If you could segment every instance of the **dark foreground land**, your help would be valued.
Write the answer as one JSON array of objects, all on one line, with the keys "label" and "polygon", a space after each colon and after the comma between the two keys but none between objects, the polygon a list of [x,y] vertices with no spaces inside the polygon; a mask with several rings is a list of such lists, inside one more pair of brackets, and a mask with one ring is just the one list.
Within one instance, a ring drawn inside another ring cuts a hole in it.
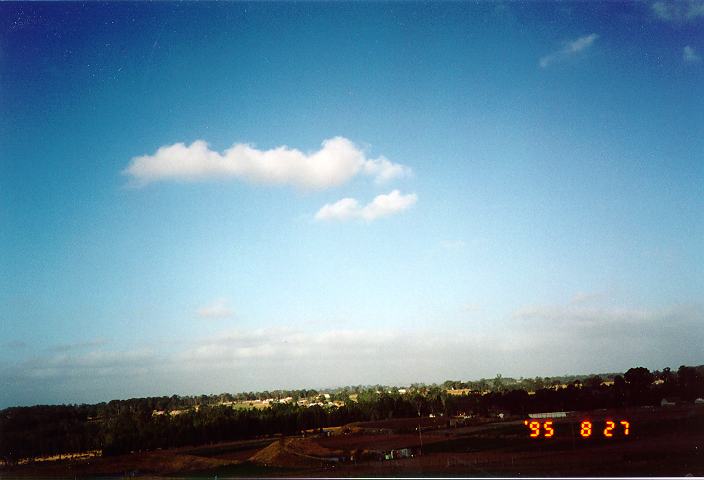
[{"label": "dark foreground land", "polygon": [[[223,443],[195,448],[182,448],[76,460],[63,460],[0,468],[0,478],[126,476],[195,477],[307,476],[495,476],[667,476],[704,475],[704,407],[695,405],[672,407],[647,407],[574,413],[554,420],[552,438],[531,438],[523,418],[487,419],[471,419],[464,424],[444,418],[424,418],[421,436],[417,433],[418,418],[352,424],[305,436],[273,437],[244,441]],[[629,421],[630,430],[627,436],[616,427],[612,438],[603,437],[604,423],[608,419]],[[593,422],[593,434],[587,439],[579,434],[582,420]],[[392,451],[395,457],[410,455],[406,458],[385,459]]]}]

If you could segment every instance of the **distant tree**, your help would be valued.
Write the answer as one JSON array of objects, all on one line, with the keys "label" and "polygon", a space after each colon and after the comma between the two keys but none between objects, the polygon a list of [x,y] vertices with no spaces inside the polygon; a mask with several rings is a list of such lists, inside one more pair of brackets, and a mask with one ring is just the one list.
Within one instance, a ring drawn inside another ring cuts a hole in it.
[{"label": "distant tree", "polygon": [[504,382],[500,373],[498,373],[494,379],[492,385],[492,389],[495,391],[499,392],[503,391],[504,387]]},{"label": "distant tree", "polygon": [[677,374],[677,382],[680,393],[683,397],[692,398],[703,393],[704,391],[704,382],[702,378],[694,367],[688,367],[683,365],[679,367]]},{"label": "distant tree", "polygon": [[545,387],[545,383],[541,377],[538,376],[537,375],[533,381],[533,386],[532,391],[536,391]]},{"label": "distant tree", "polygon": [[629,394],[631,404],[641,405],[649,403],[653,400],[653,391],[651,391],[651,387],[654,377],[652,373],[647,368],[641,367],[636,367],[628,370],[624,375],[624,379],[626,383]]},{"label": "distant tree", "polygon": [[630,387],[637,391],[642,391],[647,390],[650,385],[652,384],[654,376],[647,368],[641,367],[636,367],[628,370],[624,375],[624,379]]},{"label": "distant tree", "polygon": [[420,417],[425,403],[426,403],[425,400],[422,395],[418,394],[415,394],[412,400],[412,404],[413,404],[416,410],[417,415]]},{"label": "distant tree", "polygon": [[504,394],[502,400],[503,405],[513,414],[521,414],[525,415],[527,413],[526,409],[530,398],[528,393],[522,389],[515,389]]},{"label": "distant tree", "polygon": [[598,389],[600,388],[602,383],[603,383],[603,379],[599,376],[597,375],[596,375],[588,377],[585,382],[586,386],[592,389]]}]

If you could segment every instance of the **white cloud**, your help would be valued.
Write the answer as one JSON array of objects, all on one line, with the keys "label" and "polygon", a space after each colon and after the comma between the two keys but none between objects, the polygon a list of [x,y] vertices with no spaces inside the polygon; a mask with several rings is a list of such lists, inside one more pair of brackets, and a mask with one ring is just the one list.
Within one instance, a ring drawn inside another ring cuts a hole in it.
[{"label": "white cloud", "polygon": [[592,303],[596,301],[604,299],[604,294],[600,292],[578,292],[570,299],[570,304],[576,305]]},{"label": "white cloud", "polygon": [[689,1],[672,1],[674,2],[659,1],[653,2],[651,6],[654,16],[661,20],[674,23],[682,23],[695,20],[700,17],[704,17],[704,1],[698,0],[691,0]]},{"label": "white cloud", "polygon": [[99,347],[103,346],[109,343],[107,339],[103,338],[95,338],[97,339],[90,340],[71,343],[61,344],[51,347],[51,350],[64,352],[73,351],[80,349]]},{"label": "white cloud", "polygon": [[378,184],[394,178],[410,175],[411,171],[409,167],[391,162],[383,156],[375,159],[370,159],[351,141],[343,137],[335,137],[323,141],[320,149],[316,152],[306,153],[283,146],[268,150],[259,150],[248,144],[236,144],[222,153],[210,149],[205,141],[198,140],[187,146],[181,143],[160,147],[155,154],[134,157],[123,173],[130,177],[132,186],[142,186],[152,182],[169,180],[194,181],[217,179],[238,179],[254,183],[278,185],[291,185],[305,189],[323,189],[343,184],[359,174],[373,176]]},{"label": "white cloud", "polygon": [[198,309],[196,313],[199,317],[209,319],[219,319],[231,317],[234,315],[234,311],[230,308],[226,299],[218,299],[213,302]]},{"label": "white cloud", "polygon": [[478,313],[482,312],[483,309],[481,305],[477,303],[465,303],[462,307],[462,311],[466,313]]},{"label": "white cloud", "polygon": [[372,221],[382,217],[389,216],[403,211],[409,208],[417,202],[417,194],[411,194],[403,195],[397,189],[387,194],[378,195],[373,201],[362,207],[357,200],[352,198],[345,198],[331,204],[324,205],[315,215],[316,220],[338,220],[361,219],[368,221]]},{"label": "white cloud", "polygon": [[557,51],[544,56],[539,61],[540,67],[545,68],[555,63],[567,60],[585,51],[592,46],[599,37],[595,32],[578,38],[572,41],[566,42],[562,48]]},{"label": "white cloud", "polygon": [[364,164],[364,173],[375,177],[375,182],[378,184],[382,184],[396,178],[400,178],[410,176],[412,172],[409,167],[399,164],[393,163],[383,156],[381,156],[374,160],[366,161]]},{"label": "white cloud", "polygon": [[301,330],[290,327],[278,327],[253,330],[237,330],[201,340],[191,348],[178,354],[178,359],[188,364],[214,364],[235,365],[252,359],[274,361],[284,360],[313,361],[321,360],[334,361],[337,365],[371,356],[403,356],[402,351],[412,351],[429,356],[440,353],[434,349],[441,345],[448,348],[459,347],[463,343],[477,347],[483,337],[477,335],[472,340],[462,335],[447,339],[429,332],[412,331],[398,332],[387,329],[330,329],[316,332]]},{"label": "white cloud", "polygon": [[700,55],[696,51],[693,47],[688,45],[683,48],[683,62],[692,64],[695,63],[700,63],[702,59]]},{"label": "white cloud", "polygon": [[458,239],[459,240],[445,240],[441,241],[440,245],[445,249],[450,250],[460,250],[466,247],[466,242]]}]

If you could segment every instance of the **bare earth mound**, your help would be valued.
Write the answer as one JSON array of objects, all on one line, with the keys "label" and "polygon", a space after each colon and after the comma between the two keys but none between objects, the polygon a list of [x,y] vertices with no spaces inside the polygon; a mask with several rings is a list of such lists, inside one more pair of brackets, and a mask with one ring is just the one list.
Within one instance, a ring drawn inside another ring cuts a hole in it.
[{"label": "bare earth mound", "polygon": [[322,466],[332,461],[330,458],[341,455],[342,452],[328,449],[307,438],[285,438],[273,442],[268,446],[262,449],[250,458],[250,461],[267,466],[286,467],[315,467]]}]

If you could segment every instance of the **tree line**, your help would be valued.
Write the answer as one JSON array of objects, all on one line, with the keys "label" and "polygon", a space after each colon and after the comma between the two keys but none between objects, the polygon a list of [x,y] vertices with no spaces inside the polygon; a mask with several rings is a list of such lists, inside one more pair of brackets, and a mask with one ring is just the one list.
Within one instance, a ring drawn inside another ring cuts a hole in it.
[{"label": "tree line", "polygon": [[[334,397],[344,399],[344,406],[302,406],[294,402],[274,403],[263,409],[237,409],[222,403],[239,397],[207,396],[137,398],[90,405],[73,405],[14,407],[0,411],[0,457],[9,465],[21,459],[100,449],[106,455],[261,437],[275,434],[292,435],[305,430],[344,425],[353,422],[430,415],[471,415],[486,416],[500,412],[512,415],[524,415],[535,412],[613,408],[642,405],[658,405],[663,397],[677,397],[688,402],[704,395],[704,366],[694,367],[681,366],[676,372],[669,369],[654,372],[642,367],[631,368],[623,375],[615,375],[609,383],[599,376],[580,377],[567,384],[546,384],[534,389],[507,387],[500,377],[488,390],[473,391],[463,395],[450,395],[447,391],[453,385],[416,385],[402,393],[398,389],[374,387],[345,387],[334,392]],[[287,397],[306,397],[318,395],[317,391],[287,391]],[[255,394],[244,394],[243,398],[260,397]]]}]

